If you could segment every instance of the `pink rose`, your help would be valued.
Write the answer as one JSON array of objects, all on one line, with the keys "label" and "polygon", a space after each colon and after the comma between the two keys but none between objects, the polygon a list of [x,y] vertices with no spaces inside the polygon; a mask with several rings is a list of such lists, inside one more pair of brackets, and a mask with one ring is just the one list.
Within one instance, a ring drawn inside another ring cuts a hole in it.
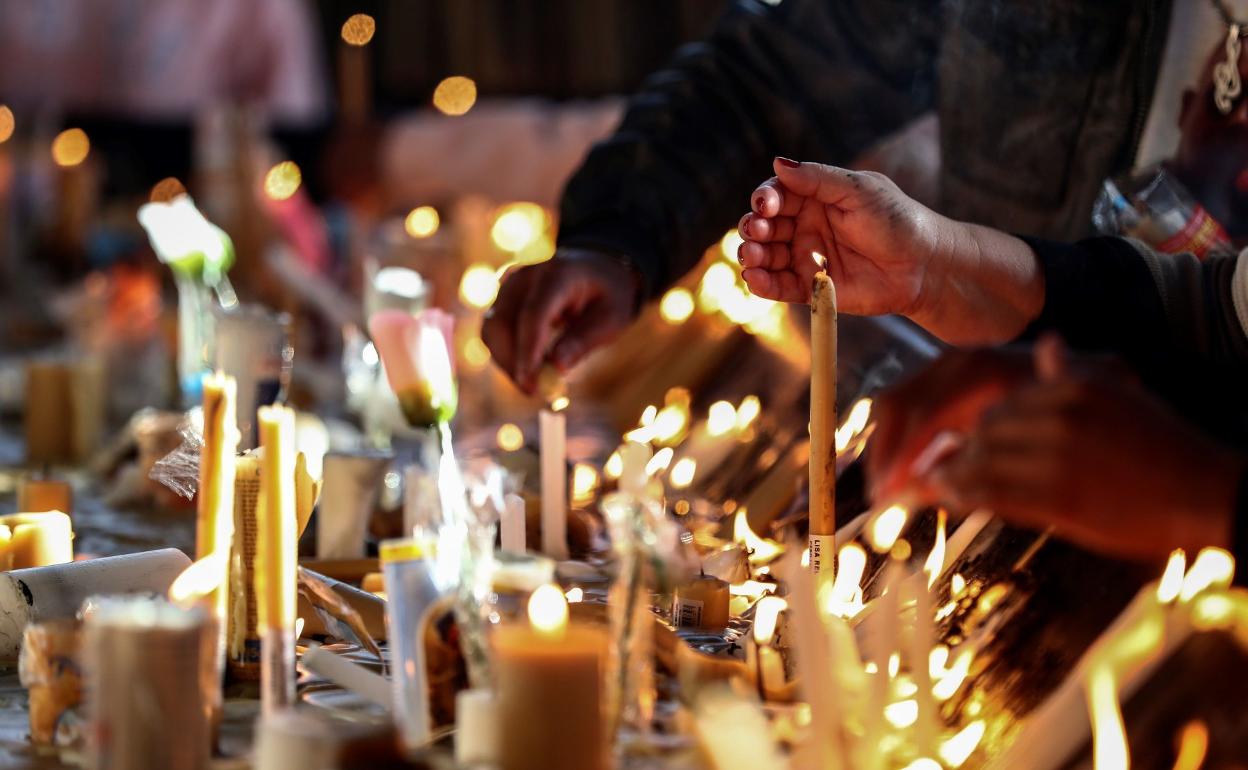
[{"label": "pink rose", "polygon": [[430,426],[447,422],[453,417],[457,406],[457,394],[451,350],[454,319],[443,310],[430,308],[414,316],[405,311],[392,309],[378,311],[369,320],[369,331],[385,370],[389,384],[398,398],[409,423],[415,426]]}]

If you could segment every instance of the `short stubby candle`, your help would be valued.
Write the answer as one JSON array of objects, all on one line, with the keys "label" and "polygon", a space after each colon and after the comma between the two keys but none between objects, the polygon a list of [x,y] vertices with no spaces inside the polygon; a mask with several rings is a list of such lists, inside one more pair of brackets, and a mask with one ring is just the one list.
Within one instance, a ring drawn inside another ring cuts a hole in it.
[{"label": "short stubby candle", "polygon": [[607,643],[605,628],[569,624],[566,599],[558,587],[549,584],[536,589],[529,601],[528,622],[516,622],[498,627],[493,636],[497,682],[501,770],[602,770],[608,766],[608,751],[603,712],[603,674]]}]

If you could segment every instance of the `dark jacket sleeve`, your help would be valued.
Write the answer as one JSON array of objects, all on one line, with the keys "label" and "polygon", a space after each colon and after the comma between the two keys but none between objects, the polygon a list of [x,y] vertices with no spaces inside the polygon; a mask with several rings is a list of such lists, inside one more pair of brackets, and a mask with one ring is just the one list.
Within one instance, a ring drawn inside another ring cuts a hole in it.
[{"label": "dark jacket sleeve", "polygon": [[1068,244],[1026,238],[1042,263],[1046,285],[1044,309],[1023,337],[1033,338],[1043,331],[1057,331],[1074,349],[1114,353],[1126,359],[1153,388],[1169,399],[1176,407],[1216,435],[1240,447],[1248,447],[1248,334],[1237,314],[1232,291],[1238,256],[1214,256],[1202,262],[1190,255],[1159,254],[1136,240],[1105,236]]},{"label": "dark jacket sleeve", "polygon": [[561,207],[560,246],[591,248],[622,255],[643,274],[646,295],[651,297],[688,270],[706,247],[736,223],[749,206],[749,192],[772,174],[770,162],[775,155],[843,164],[861,150],[931,108],[940,7],[901,0],[788,0],[775,4],[754,0],[736,0],[716,23],[708,37],[679,51],[668,67],[651,76],[633,98],[615,134],[595,147],[567,185]]}]

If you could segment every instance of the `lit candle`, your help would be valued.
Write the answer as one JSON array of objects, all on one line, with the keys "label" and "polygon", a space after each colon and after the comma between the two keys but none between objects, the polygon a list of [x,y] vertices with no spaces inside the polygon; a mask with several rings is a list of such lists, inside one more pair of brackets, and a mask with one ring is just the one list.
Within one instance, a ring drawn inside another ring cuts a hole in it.
[{"label": "lit candle", "polygon": [[567,603],[559,587],[549,584],[535,591],[529,602],[528,621],[498,626],[493,636],[497,682],[501,770],[602,770],[608,766],[608,750],[602,710],[604,662],[608,640],[602,628],[568,624]]},{"label": "lit candle", "polygon": [[811,374],[809,482],[809,541],[811,570],[817,575],[825,565],[832,566],[834,552],[836,459],[835,434],[837,426],[836,403],[837,381],[837,312],[834,286],[827,274],[821,270],[815,277],[812,291],[811,314]]},{"label": "lit candle", "polygon": [[567,397],[555,390],[548,401],[548,407],[541,410],[539,416],[541,489],[541,523],[542,551],[553,558],[561,560],[568,558],[567,541],[567,508],[569,492],[566,461],[566,415],[564,411],[569,403]]},{"label": "lit candle", "polygon": [[257,508],[256,592],[258,600],[258,619],[262,637],[262,701],[266,714],[293,703],[295,695],[294,662],[294,629],[297,597],[296,586],[297,549],[294,477],[294,411],[284,406],[265,406],[258,410],[260,442],[263,453],[261,464],[260,499]]},{"label": "lit candle", "polygon": [[915,741],[920,753],[930,755],[935,751],[939,720],[936,704],[932,694],[929,660],[935,637],[933,608],[929,588],[922,572],[910,575],[905,584],[909,592],[914,596],[915,618],[911,633],[908,654],[911,675],[917,688],[918,719],[915,725]]},{"label": "lit candle", "polygon": [[0,523],[11,529],[11,539],[9,543],[9,552],[12,557],[11,569],[19,569],[67,563],[73,561],[72,536],[72,524],[69,516],[59,510],[35,513],[17,513],[0,517]]},{"label": "lit candle", "polygon": [[726,628],[729,618],[730,591],[728,583],[714,576],[703,573],[676,591],[673,603],[672,618],[674,625],[681,627],[691,627],[718,631]]},{"label": "lit candle", "polygon": [[67,514],[72,514],[72,488],[67,481],[45,478],[24,478],[18,485],[18,511],[31,512],[62,511]]},{"label": "lit candle", "polygon": [[756,607],[754,624],[752,630],[756,658],[757,684],[760,697],[764,701],[775,700],[787,684],[783,660],[779,652],[771,644],[774,638],[780,612],[788,607],[785,599],[770,595],[762,598]]},{"label": "lit candle", "polygon": [[212,555],[220,557],[214,562],[220,571],[220,579],[206,599],[207,610],[215,625],[217,644],[215,655],[218,682],[224,668],[229,600],[229,556],[234,534],[235,455],[239,439],[236,423],[236,384],[234,379],[218,372],[205,378],[203,385],[203,445],[201,450],[197,521],[196,558],[200,560]]}]

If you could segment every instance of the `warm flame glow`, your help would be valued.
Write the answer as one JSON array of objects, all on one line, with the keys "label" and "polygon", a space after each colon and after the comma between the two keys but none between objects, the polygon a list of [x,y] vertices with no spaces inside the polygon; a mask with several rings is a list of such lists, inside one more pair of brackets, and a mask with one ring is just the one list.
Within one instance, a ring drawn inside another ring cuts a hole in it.
[{"label": "warm flame glow", "polygon": [[558,396],[550,402],[550,409],[554,412],[560,412],[566,410],[570,405],[570,399],[566,396]]},{"label": "warm flame glow", "polygon": [[451,76],[443,80],[436,86],[432,99],[434,107],[444,114],[451,116],[459,116],[468,112],[473,106],[477,98],[477,88],[475,83],[471,78],[460,76]]},{"label": "warm flame glow", "polygon": [[405,218],[404,227],[409,236],[416,239],[422,239],[434,235],[440,227],[440,216],[436,208],[427,205],[412,209]]},{"label": "warm flame glow", "polygon": [[835,577],[821,604],[829,614],[845,618],[852,618],[864,608],[861,585],[867,561],[867,554],[861,546],[855,543],[848,543],[838,551]]},{"label": "warm flame glow", "polygon": [[[933,682],[932,693],[936,699],[943,702],[951,698],[961,687],[968,675],[973,657],[973,652],[969,647],[961,651],[950,668],[941,670],[938,674],[932,676]],[[929,657],[929,668],[932,660]]]},{"label": "warm flame glow", "polygon": [[786,609],[788,605],[785,599],[772,595],[766,595],[759,600],[755,610],[755,617],[753,627],[753,636],[756,642],[761,645],[769,644],[774,637],[780,612]]},{"label": "warm flame glow", "polygon": [[889,704],[884,709],[884,717],[890,724],[899,729],[909,727],[917,722],[918,716],[918,704],[916,699],[908,699]]},{"label": "warm flame glow", "polygon": [[731,595],[744,597],[754,600],[775,592],[777,589],[777,584],[751,580],[746,580],[741,583],[729,585],[729,590]]},{"label": "warm flame glow", "polygon": [[927,575],[927,588],[930,590],[943,570],[946,548],[947,513],[944,509],[939,509],[937,516],[937,525],[935,541],[932,550],[924,563],[923,570]]},{"label": "warm flame glow", "polygon": [[491,239],[500,250],[511,252],[520,252],[544,235],[549,225],[549,219],[544,209],[536,203],[526,202],[517,202],[505,206],[500,209],[491,228]]},{"label": "warm flame glow", "polygon": [[1097,666],[1089,675],[1087,686],[1087,696],[1093,735],[1093,767],[1099,770],[1124,769],[1130,767],[1130,756],[1122,716],[1118,702],[1116,682],[1112,671],[1106,666]]},{"label": "warm flame glow", "polygon": [[647,463],[645,467],[645,471],[648,476],[653,476],[662,472],[668,468],[671,463],[674,456],[674,451],[671,447],[666,447],[653,455]]},{"label": "warm flame glow", "polygon": [[1157,597],[1159,602],[1166,604],[1173,602],[1179,595],[1182,588],[1186,566],[1184,550],[1180,548],[1173,551],[1170,555],[1157,589]]},{"label": "warm flame glow", "polygon": [[869,539],[872,546],[877,552],[884,553],[889,551],[897,541],[906,523],[908,516],[908,511],[900,505],[893,505],[876,515],[874,521],[869,524]]},{"label": "warm flame glow", "polygon": [[643,411],[638,424],[643,427],[648,427],[653,423],[657,416],[658,412],[658,407],[654,405],[648,405]]},{"label": "warm flame glow", "polygon": [[296,193],[302,182],[301,169],[292,161],[283,161],[270,168],[266,174],[263,183],[263,188],[266,196],[273,200],[279,201],[288,199]]},{"label": "warm flame glow", "polygon": [[349,17],[341,27],[341,39],[350,45],[359,47],[368,44],[375,35],[375,19],[367,14],[358,13]]},{"label": "warm flame glow", "polygon": [[780,544],[772,540],[760,537],[753,531],[748,522],[746,507],[737,509],[734,520],[733,535],[733,540],[745,546],[749,554],[749,563],[754,564],[763,564],[769,562],[779,556],[783,549]]},{"label": "warm flame glow", "polygon": [[465,305],[480,310],[490,307],[497,296],[500,286],[500,278],[494,269],[487,265],[481,264],[476,264],[467,268],[462,276],[459,288],[459,296]]},{"label": "warm flame glow", "polygon": [[949,655],[949,648],[942,644],[938,644],[929,652],[929,677],[934,680],[943,675]]},{"label": "warm flame glow", "polygon": [[294,631],[295,639],[301,638],[303,630],[306,624],[304,617],[297,617],[295,622]]},{"label": "warm flame glow", "polygon": [[498,430],[496,438],[498,447],[505,451],[516,451],[523,447],[524,439],[522,431],[518,426],[512,423],[504,423]]},{"label": "warm flame glow", "polygon": [[835,441],[837,452],[844,453],[852,441],[865,430],[871,414],[872,402],[871,398],[861,398],[852,407],[849,414],[835,433]]},{"label": "warm flame glow", "polygon": [[174,177],[167,177],[154,184],[149,193],[149,202],[163,203],[167,204],[179,197],[187,194],[187,190],[180,180]]},{"label": "warm flame glow", "polygon": [[63,131],[55,138],[52,144],[51,151],[54,162],[60,167],[72,167],[81,164],[88,156],[90,149],[90,143],[87,135],[81,128],[71,128]]},{"label": "warm flame glow", "polygon": [[557,585],[545,584],[536,589],[530,597],[528,604],[528,617],[533,628],[544,636],[555,637],[562,635],[566,628],[569,616],[567,600]]},{"label": "warm flame glow", "polygon": [[599,485],[599,476],[597,470],[591,465],[584,463],[577,463],[573,466],[572,479],[572,501],[574,505],[583,506],[590,504]]},{"label": "warm flame glow", "polygon": [[720,250],[720,256],[729,263],[736,264],[738,260],[738,253],[739,247],[743,244],[743,240],[736,228],[733,228],[725,233],[719,244]]},{"label": "warm flame glow", "polygon": [[1174,765],[1172,770],[1199,770],[1207,755],[1209,743],[1209,732],[1204,720],[1194,719],[1183,726],[1179,735],[1179,747]]},{"label": "warm flame glow", "polygon": [[1214,547],[1206,547],[1199,552],[1184,578],[1179,596],[1181,601],[1189,601],[1202,591],[1212,588],[1225,588],[1231,584],[1234,574],[1235,565],[1233,557],[1225,550]]},{"label": "warm flame glow", "polygon": [[940,763],[932,759],[925,757],[920,757],[904,767],[902,770],[944,770]]},{"label": "warm flame glow", "polygon": [[723,262],[715,262],[706,269],[699,284],[698,295],[698,303],[703,311],[708,313],[715,312],[721,309],[722,299],[725,294],[736,290],[737,275],[734,268]]},{"label": "warm flame glow", "polygon": [[15,121],[13,111],[6,105],[0,104],[0,144],[9,140],[12,136],[15,130]]},{"label": "warm flame glow", "polygon": [[691,292],[687,289],[680,287],[669,289],[663,296],[659,305],[660,316],[668,323],[675,325],[683,323],[690,318],[695,308],[694,300]]},{"label": "warm flame glow", "polygon": [[967,586],[967,583],[964,577],[960,573],[956,573],[951,576],[950,585],[951,596],[954,598],[958,598],[965,590]]},{"label": "warm flame glow", "polygon": [[218,551],[209,554],[191,564],[178,575],[170,586],[168,593],[169,600],[180,607],[190,607],[216,590],[225,581],[226,554]]},{"label": "warm flame glow", "polygon": [[566,592],[565,596],[568,603],[579,603],[583,601],[584,595],[584,590],[580,587],[573,587]]},{"label": "warm flame glow", "polygon": [[709,407],[707,422],[707,431],[710,436],[717,437],[727,434],[735,427],[737,419],[737,410],[730,402],[721,400],[714,403]]},{"label": "warm flame glow", "polygon": [[604,466],[604,474],[606,478],[613,480],[619,479],[623,471],[623,457],[618,449],[610,455]]},{"label": "warm flame glow", "polygon": [[736,417],[736,426],[738,431],[747,431],[761,412],[761,403],[758,397],[754,395],[747,395],[737,408]]},{"label": "warm flame glow", "polygon": [[689,457],[685,457],[678,461],[672,468],[669,474],[669,480],[673,488],[680,489],[688,487],[692,482],[696,474],[697,464],[695,459]]},{"label": "warm flame glow", "polygon": [[959,767],[969,758],[981,741],[985,730],[985,724],[983,720],[976,720],[968,725],[952,737],[944,741],[939,748],[938,752],[945,765],[951,768]]}]

